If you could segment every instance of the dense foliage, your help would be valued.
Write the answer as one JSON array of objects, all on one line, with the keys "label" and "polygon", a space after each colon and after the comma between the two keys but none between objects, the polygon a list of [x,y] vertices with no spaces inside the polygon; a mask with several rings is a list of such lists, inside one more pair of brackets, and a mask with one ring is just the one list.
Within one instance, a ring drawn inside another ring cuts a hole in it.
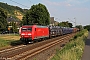
[{"label": "dense foliage", "polygon": [[82,55],[84,50],[85,44],[85,39],[86,39],[88,35],[88,31],[87,30],[83,30],[79,32],[75,35],[77,37],[72,38],[70,42],[65,45],[64,48],[60,49],[62,50],[57,50],[57,51],[56,55],[50,60],[81,60]]},{"label": "dense foliage", "polygon": [[24,14],[27,10],[28,9],[23,9],[17,6],[7,5],[9,4],[5,3],[0,2],[0,7],[7,11],[8,16],[11,16],[16,17],[15,14],[15,10],[19,12],[23,15],[24,15]]},{"label": "dense foliage", "polygon": [[72,28],[73,24],[72,26],[72,23],[70,23],[67,21],[65,22],[61,22],[60,21],[59,26],[65,27],[69,27]]},{"label": "dense foliage", "polygon": [[83,29],[88,29],[86,30],[90,31],[90,25],[87,25],[83,27],[85,28]]},{"label": "dense foliage", "polygon": [[5,30],[7,26],[7,22],[6,17],[7,19],[7,14],[5,10],[1,8],[0,9],[0,31]]},{"label": "dense foliage", "polygon": [[82,25],[78,25],[74,27],[79,28],[79,30],[83,30],[83,26]]},{"label": "dense foliage", "polygon": [[[13,20],[16,19],[16,20],[19,20],[20,17],[20,20],[22,19],[22,16],[28,11],[27,9],[23,9],[17,6],[8,5],[7,3],[2,3],[2,2],[0,2],[0,29],[1,31],[0,32],[2,32],[3,30],[7,30],[8,29],[8,27],[7,28],[6,27],[8,25],[8,26],[12,26],[12,28],[9,29],[12,30],[12,32],[17,32],[17,26],[16,23],[14,23],[14,21],[7,24],[7,22],[6,19],[7,17],[13,17],[14,19]],[[2,8],[4,8],[2,9]],[[5,12],[5,11],[7,11]],[[7,13],[6,13],[7,12]]]},{"label": "dense foliage", "polygon": [[9,33],[18,33],[18,28],[17,30],[18,27],[16,23],[12,22],[11,21],[8,25],[8,26],[12,26],[9,31]]},{"label": "dense foliage", "polygon": [[23,18],[23,25],[29,25],[34,24],[45,25],[49,25],[50,21],[49,23],[50,19],[50,16],[48,11],[46,7],[44,7],[46,6],[40,3],[39,4],[31,6],[31,7],[28,12],[27,12]]}]

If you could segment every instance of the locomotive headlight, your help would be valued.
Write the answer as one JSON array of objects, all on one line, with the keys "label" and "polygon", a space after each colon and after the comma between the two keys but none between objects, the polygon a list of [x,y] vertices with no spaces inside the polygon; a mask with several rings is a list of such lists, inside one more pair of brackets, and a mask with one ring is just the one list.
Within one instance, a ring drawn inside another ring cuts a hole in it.
[{"label": "locomotive headlight", "polygon": [[30,35],[32,34],[27,34]]},{"label": "locomotive headlight", "polygon": [[26,34],[22,34],[20,35],[24,35]]}]

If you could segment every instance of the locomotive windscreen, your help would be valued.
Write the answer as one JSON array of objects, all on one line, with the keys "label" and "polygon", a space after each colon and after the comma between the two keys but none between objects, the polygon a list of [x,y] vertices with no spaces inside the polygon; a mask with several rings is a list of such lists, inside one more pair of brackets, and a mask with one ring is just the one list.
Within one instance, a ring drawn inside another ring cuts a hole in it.
[{"label": "locomotive windscreen", "polygon": [[22,28],[22,31],[32,31],[32,28]]}]

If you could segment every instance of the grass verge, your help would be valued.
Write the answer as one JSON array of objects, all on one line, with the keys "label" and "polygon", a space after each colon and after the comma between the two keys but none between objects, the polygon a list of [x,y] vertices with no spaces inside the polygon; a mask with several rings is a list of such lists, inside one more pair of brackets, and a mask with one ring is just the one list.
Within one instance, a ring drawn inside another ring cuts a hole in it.
[{"label": "grass verge", "polygon": [[86,39],[88,35],[88,31],[87,30],[83,30],[79,32],[71,39],[70,43],[69,43],[64,46],[65,47],[60,50],[57,49],[56,51],[57,51],[56,55],[52,58],[50,59],[53,60],[81,60],[82,54],[84,49],[85,43],[85,39]]},{"label": "grass verge", "polygon": [[0,35],[0,49],[6,48],[12,46],[14,46],[22,44],[23,43],[19,40],[20,36],[19,35],[11,34],[9,35]]},{"label": "grass verge", "polygon": [[10,46],[10,44],[11,40],[5,40],[0,38],[0,49],[5,47]]}]

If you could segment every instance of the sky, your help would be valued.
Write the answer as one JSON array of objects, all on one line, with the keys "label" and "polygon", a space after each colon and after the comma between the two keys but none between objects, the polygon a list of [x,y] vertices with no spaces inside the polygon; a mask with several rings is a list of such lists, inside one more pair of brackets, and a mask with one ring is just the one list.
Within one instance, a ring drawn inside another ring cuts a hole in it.
[{"label": "sky", "polygon": [[29,8],[33,5],[37,5],[36,4],[40,3],[44,4],[47,8],[50,14],[50,17],[54,17],[55,21],[61,22],[64,21],[68,21],[73,24],[74,27],[76,22],[76,25],[81,25],[85,26],[86,25],[90,25],[90,21],[89,23],[90,19],[90,0],[0,0],[0,2],[3,2],[9,4],[9,5],[18,6],[24,9],[31,9]]}]

